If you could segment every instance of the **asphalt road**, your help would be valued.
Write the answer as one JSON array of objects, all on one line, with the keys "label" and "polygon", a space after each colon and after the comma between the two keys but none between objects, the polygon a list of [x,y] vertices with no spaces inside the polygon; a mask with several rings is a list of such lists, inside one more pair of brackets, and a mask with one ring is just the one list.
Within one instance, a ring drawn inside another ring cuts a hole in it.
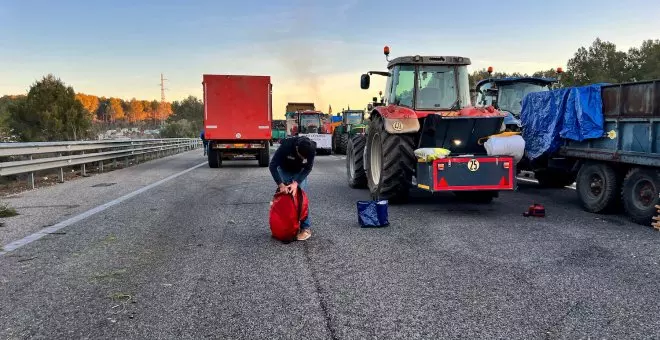
[{"label": "asphalt road", "polygon": [[[258,168],[255,161],[236,161],[219,170],[201,166],[156,186],[0,256],[0,339],[104,339],[108,338],[159,339],[215,338],[220,339],[388,339],[506,338],[511,339],[618,338],[635,339],[660,337],[659,305],[660,235],[652,229],[631,223],[620,215],[598,216],[581,211],[572,189],[543,190],[523,181],[518,192],[501,194],[492,204],[480,205],[456,202],[452,195],[429,196],[417,193],[411,204],[389,207],[391,227],[365,230],[357,225],[355,202],[368,196],[366,191],[347,188],[343,158],[335,156],[319,156],[309,180],[313,235],[308,241],[284,245],[270,238],[267,217],[274,186],[266,168]],[[2,245],[27,236],[44,227],[63,221],[204,162],[200,149],[149,163],[18,195],[5,201],[19,208],[21,216],[7,220],[7,228],[0,228]],[[546,218],[524,218],[521,213],[533,202],[543,203],[548,213]]]}]

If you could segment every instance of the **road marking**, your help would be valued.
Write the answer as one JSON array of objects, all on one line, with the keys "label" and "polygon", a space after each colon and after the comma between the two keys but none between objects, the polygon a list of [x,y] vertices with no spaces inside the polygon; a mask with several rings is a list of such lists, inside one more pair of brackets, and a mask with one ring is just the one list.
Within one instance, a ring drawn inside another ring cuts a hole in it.
[{"label": "road marking", "polygon": [[91,209],[66,220],[45,228],[20,240],[14,241],[0,248],[0,256],[22,247],[43,237],[80,221],[129,199],[169,181],[200,167],[208,163],[204,162],[180,172],[172,175],[139,189],[111,201]]},{"label": "road marking", "polygon": [[[538,181],[536,180],[528,179],[526,178],[516,177],[518,181],[519,180],[525,182],[534,183],[538,184]],[[565,188],[567,188],[571,189],[576,190],[575,184],[573,184],[569,186],[565,186]]]}]

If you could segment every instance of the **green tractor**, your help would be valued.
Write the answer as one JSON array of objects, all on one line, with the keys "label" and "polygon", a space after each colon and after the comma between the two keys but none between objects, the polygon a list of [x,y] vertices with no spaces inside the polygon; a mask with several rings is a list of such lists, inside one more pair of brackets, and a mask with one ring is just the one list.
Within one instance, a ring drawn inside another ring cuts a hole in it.
[{"label": "green tractor", "polygon": [[366,129],[366,125],[364,121],[365,110],[348,110],[343,110],[341,114],[342,119],[340,124],[334,128],[332,139],[332,151],[337,154],[346,154],[349,139],[357,133],[364,133]]}]

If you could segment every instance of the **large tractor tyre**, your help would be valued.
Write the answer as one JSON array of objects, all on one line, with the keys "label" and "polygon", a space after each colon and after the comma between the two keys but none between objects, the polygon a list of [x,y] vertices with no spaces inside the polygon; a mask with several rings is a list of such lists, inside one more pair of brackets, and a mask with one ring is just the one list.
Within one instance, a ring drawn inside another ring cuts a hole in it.
[{"label": "large tractor tyre", "polygon": [[346,154],[346,166],[348,182],[349,187],[356,189],[362,189],[367,188],[367,177],[364,166],[364,150],[366,143],[366,136],[362,135],[355,135],[348,142]]},{"label": "large tractor tyre", "polygon": [[539,183],[540,186],[546,188],[563,188],[570,185],[574,183],[576,179],[576,175],[567,171],[555,170],[538,170],[534,172],[534,176]]},{"label": "large tractor tyre", "polygon": [[492,202],[493,198],[497,196],[497,192],[489,191],[457,191],[453,193],[459,200],[472,203],[484,203],[484,204]]},{"label": "large tractor tyre", "polygon": [[633,168],[628,172],[623,181],[621,194],[624,209],[628,216],[636,223],[650,226],[656,213],[655,206],[660,204],[660,176],[656,170],[637,168]]},{"label": "large tractor tyre", "polygon": [[336,153],[343,154],[347,154],[347,149],[348,145],[349,137],[348,133],[343,133],[338,135],[337,145],[337,149]]},{"label": "large tractor tyre", "polygon": [[620,201],[620,178],[612,167],[605,163],[596,163],[593,162],[582,165],[578,173],[576,183],[576,190],[582,206],[586,211],[594,213],[604,213],[617,211]]},{"label": "large tractor tyre", "polygon": [[222,164],[222,154],[219,150],[211,148],[211,145],[209,145],[209,149],[207,153],[208,157],[208,163],[210,168],[219,168]]},{"label": "large tractor tyre", "polygon": [[258,162],[259,167],[267,167],[269,164],[270,158],[269,151],[270,151],[268,147],[264,148],[265,149],[260,150],[257,156]]},{"label": "large tractor tyre", "polygon": [[412,186],[412,177],[415,171],[416,159],[414,153],[414,137],[410,134],[389,134],[384,127],[384,119],[377,115],[370,123],[365,151],[365,166],[369,188],[373,199],[385,199],[395,204],[407,202],[409,195],[409,191]]}]

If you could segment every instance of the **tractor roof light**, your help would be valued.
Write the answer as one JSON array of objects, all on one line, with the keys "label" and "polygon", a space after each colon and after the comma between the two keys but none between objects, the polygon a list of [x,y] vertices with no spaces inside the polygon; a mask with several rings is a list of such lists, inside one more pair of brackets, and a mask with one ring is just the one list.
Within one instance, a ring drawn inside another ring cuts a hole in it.
[{"label": "tractor roof light", "polygon": [[562,67],[558,67],[556,70],[556,71],[558,74],[562,74],[563,73],[563,69]]},{"label": "tractor roof light", "polygon": [[487,71],[490,75],[493,71],[493,68],[494,67],[490,66],[487,68]]},{"label": "tractor roof light", "polygon": [[390,52],[390,50],[389,46],[385,45],[387,46],[384,46],[383,53],[384,51],[385,56],[389,56]]}]

